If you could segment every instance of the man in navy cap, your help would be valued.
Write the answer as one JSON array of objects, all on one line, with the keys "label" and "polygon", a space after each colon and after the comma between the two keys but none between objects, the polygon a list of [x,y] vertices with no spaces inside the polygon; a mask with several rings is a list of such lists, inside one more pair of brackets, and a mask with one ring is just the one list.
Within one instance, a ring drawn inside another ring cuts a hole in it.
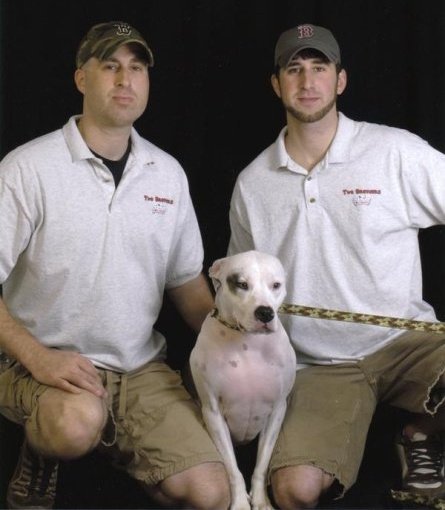
[{"label": "man in navy cap", "polygon": [[[418,229],[445,223],[445,156],[414,135],[402,130],[352,120],[337,111],[337,98],[346,89],[347,75],[342,66],[339,45],[329,29],[304,23],[288,30],[279,37],[275,50],[275,71],[272,77],[272,85],[286,112],[286,124],[275,141],[241,172],[235,185],[230,210],[231,238],[228,253],[232,254],[254,249],[270,253],[280,258],[287,272],[287,302],[317,308],[429,321],[437,321],[431,306],[422,299],[422,281],[418,242]],[[270,466],[271,482],[275,499],[281,509],[314,507],[326,491],[339,497],[355,482],[362,458],[369,426],[378,402],[385,402],[412,412],[417,417],[403,428],[397,443],[402,463],[404,489],[421,496],[427,501],[444,494],[443,448],[444,408],[445,335],[305,317],[283,315],[282,320],[296,350],[299,364],[294,390]]]}]

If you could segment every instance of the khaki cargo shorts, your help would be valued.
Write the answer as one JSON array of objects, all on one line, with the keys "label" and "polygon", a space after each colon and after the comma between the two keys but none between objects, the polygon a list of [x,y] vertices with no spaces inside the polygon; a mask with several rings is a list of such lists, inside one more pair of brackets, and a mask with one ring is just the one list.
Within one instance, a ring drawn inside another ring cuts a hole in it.
[{"label": "khaki cargo shorts", "polygon": [[[141,369],[127,374],[122,374],[98,369],[109,394],[109,418],[99,447],[100,451],[111,457],[115,466],[128,472],[132,477],[150,485],[156,484],[169,476],[204,462],[222,462],[221,458],[205,428],[201,416],[201,411],[184,387],[180,375],[161,362],[152,362]],[[15,364],[0,375],[0,412],[9,419],[22,425],[28,420],[35,421],[37,413],[39,396],[48,388],[34,380],[27,370],[19,364]]]},{"label": "khaki cargo shorts", "polygon": [[298,371],[293,391],[289,399],[288,410],[270,464],[270,473],[280,468],[295,465],[308,465],[315,466],[334,476],[341,486],[340,496],[355,482],[362,459],[368,431],[377,403],[382,402],[416,413],[434,414],[444,402],[445,394],[439,388],[437,383],[445,371],[445,335],[414,332],[405,332],[394,342],[359,362],[325,366],[312,366]]}]

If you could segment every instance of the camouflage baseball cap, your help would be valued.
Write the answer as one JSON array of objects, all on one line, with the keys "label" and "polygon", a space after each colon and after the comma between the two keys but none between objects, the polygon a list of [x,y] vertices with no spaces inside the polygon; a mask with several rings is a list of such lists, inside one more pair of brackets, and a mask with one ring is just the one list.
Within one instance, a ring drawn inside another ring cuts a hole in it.
[{"label": "camouflage baseball cap", "polygon": [[310,24],[303,24],[290,29],[281,34],[277,42],[275,49],[275,66],[287,67],[291,59],[299,52],[304,49],[315,49],[321,52],[333,63],[339,64],[341,60],[340,55],[340,49],[338,44],[332,33],[328,29],[318,26]]},{"label": "camouflage baseball cap", "polygon": [[152,52],[147,43],[140,33],[126,22],[118,21],[114,21],[94,25],[88,32],[81,42],[76,57],[76,64],[78,69],[92,57],[102,60],[110,56],[121,44],[135,43],[139,44],[145,51],[148,64],[150,67],[154,65],[154,61]]}]

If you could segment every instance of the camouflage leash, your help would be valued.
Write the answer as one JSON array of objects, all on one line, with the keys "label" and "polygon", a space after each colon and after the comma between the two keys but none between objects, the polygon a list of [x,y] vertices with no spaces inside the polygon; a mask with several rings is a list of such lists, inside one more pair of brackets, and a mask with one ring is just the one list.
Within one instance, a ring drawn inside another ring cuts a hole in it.
[{"label": "camouflage leash", "polygon": [[285,303],[278,309],[279,313],[296,315],[306,317],[357,323],[393,328],[421,331],[435,333],[445,333],[445,322],[432,322],[368,314],[327,309]]},{"label": "camouflage leash", "polygon": [[445,496],[428,496],[414,493],[409,491],[397,490],[391,490],[391,497],[396,501],[403,503],[407,503],[411,505],[416,505],[416,509],[417,507],[423,508],[427,507],[436,510],[445,510]]}]

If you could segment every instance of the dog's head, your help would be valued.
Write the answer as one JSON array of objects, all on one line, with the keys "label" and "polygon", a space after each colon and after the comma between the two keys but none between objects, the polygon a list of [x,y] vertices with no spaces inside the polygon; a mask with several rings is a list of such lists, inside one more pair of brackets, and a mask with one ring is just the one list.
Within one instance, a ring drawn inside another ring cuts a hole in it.
[{"label": "dog's head", "polygon": [[261,332],[266,333],[276,331],[278,322],[277,311],[286,296],[285,273],[282,265],[278,258],[268,254],[256,251],[248,251],[214,261],[209,271],[216,292],[215,301],[219,314],[223,320],[236,325],[247,332]]}]

